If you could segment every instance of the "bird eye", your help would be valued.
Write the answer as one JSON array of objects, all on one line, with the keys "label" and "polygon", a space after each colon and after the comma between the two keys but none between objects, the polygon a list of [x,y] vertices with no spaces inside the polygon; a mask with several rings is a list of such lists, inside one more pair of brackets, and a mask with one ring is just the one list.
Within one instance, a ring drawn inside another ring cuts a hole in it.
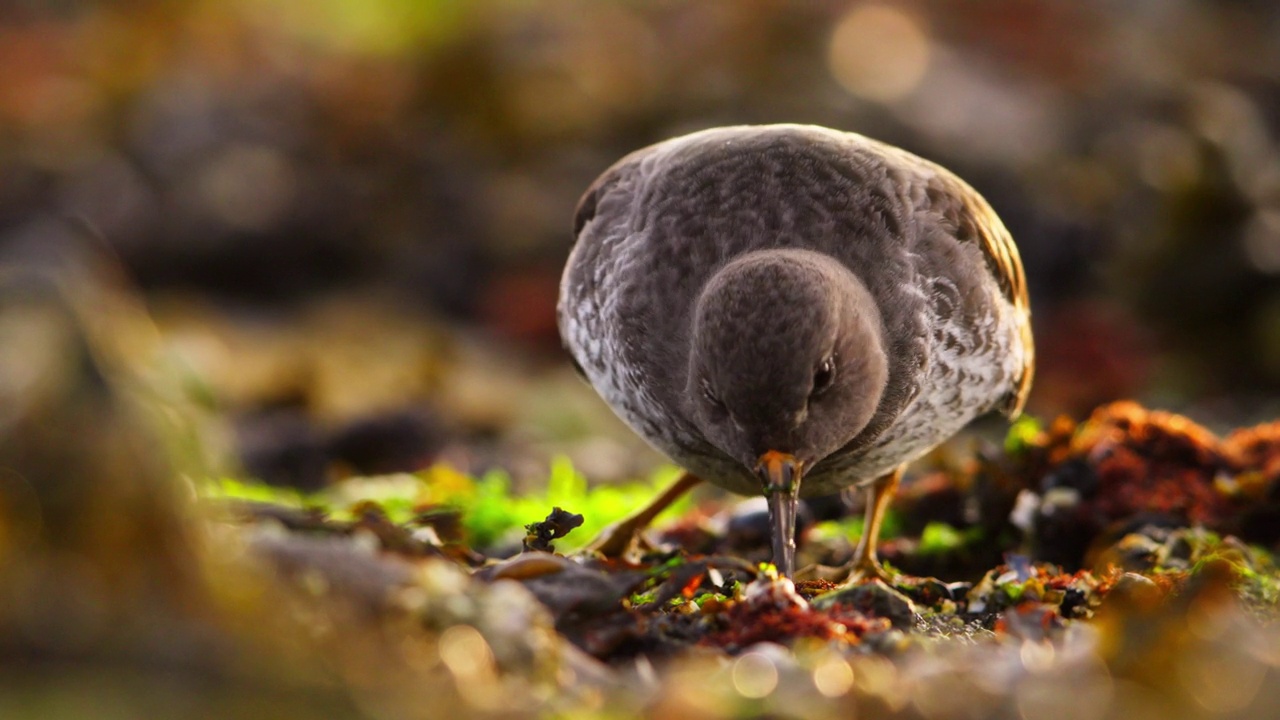
[{"label": "bird eye", "polygon": [[811,396],[817,396],[825,392],[832,386],[835,375],[835,362],[834,357],[829,356],[822,361],[814,372]]},{"label": "bird eye", "polygon": [[701,383],[701,391],[706,401],[712,405],[718,412],[727,412],[727,408],[723,402],[716,394],[708,381],[704,380]]}]

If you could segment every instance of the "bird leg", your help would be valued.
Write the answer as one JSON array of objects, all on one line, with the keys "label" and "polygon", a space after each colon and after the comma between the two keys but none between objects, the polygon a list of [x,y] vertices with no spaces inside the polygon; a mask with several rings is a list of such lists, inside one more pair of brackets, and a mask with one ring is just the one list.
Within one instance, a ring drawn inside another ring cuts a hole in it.
[{"label": "bird leg", "polygon": [[890,577],[878,560],[876,548],[884,515],[900,483],[903,466],[899,466],[876,480],[867,490],[866,514],[861,540],[848,567],[850,571],[845,581],[846,585],[865,579],[876,578],[886,582],[890,582]]},{"label": "bird leg", "polygon": [[650,525],[657,515],[669,507],[678,499],[703,481],[691,473],[685,472],[674,483],[648,504],[629,516],[606,527],[584,548],[584,552],[600,555],[609,558],[620,558],[629,550],[639,537],[640,533]]}]

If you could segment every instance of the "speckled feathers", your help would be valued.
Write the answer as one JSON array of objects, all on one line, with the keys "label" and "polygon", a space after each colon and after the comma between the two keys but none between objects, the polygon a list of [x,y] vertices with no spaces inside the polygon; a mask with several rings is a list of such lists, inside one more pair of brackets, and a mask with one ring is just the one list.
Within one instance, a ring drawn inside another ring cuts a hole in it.
[{"label": "speckled feathers", "polygon": [[[758,484],[738,456],[710,438],[706,422],[690,410],[691,366],[697,305],[716,273],[754,253],[776,264],[791,249],[821,256],[814,268],[833,261],[867,297],[856,300],[875,320],[888,368],[870,414],[839,447],[814,460],[801,492],[818,495],[868,480],[921,454],[988,409],[1017,413],[1030,386],[1033,359],[1025,281],[1015,246],[994,213],[974,190],[945,170],[905,152],[855,135],[807,125],[718,128],[660,143],[627,156],[603,174],[583,196],[575,220],[576,242],[562,281],[559,320],[564,342],[600,394],[634,429],[671,458],[707,480],[741,492],[759,492]],[[750,330],[764,353],[780,362],[812,362],[768,346],[768,324]],[[798,308],[779,308],[780,297],[758,303],[757,313],[803,313],[807,295],[796,293]],[[755,364],[758,373],[801,378],[800,369]],[[741,308],[727,308],[710,317],[729,324],[742,317]],[[749,390],[747,399],[771,400],[766,377],[760,390]],[[766,283],[753,295],[768,295]]]}]

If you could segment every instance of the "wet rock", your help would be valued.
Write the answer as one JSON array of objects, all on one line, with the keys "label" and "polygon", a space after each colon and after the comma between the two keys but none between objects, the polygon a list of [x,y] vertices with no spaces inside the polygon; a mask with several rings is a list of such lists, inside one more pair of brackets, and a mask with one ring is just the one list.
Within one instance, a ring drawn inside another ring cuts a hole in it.
[{"label": "wet rock", "polygon": [[1088,610],[1088,597],[1084,590],[1077,588],[1068,588],[1063,591],[1063,596],[1059,604],[1058,612],[1065,619],[1069,620],[1087,616]]},{"label": "wet rock", "polygon": [[1144,534],[1133,533],[1124,536],[1121,540],[1100,554],[1094,565],[1098,567],[1113,565],[1127,571],[1148,571],[1160,565],[1164,555],[1164,546],[1156,540]]},{"label": "wet rock", "polygon": [[417,567],[410,577],[412,583],[394,596],[396,604],[429,629],[443,631],[459,625],[472,627],[484,638],[498,667],[506,671],[544,675],[555,670],[560,661],[564,644],[555,632],[553,619],[544,606],[535,601],[525,586],[513,581],[501,581],[490,584],[477,582],[455,564],[441,561],[430,561]]},{"label": "wet rock", "polygon": [[1215,557],[1226,559],[1251,571],[1257,571],[1259,558],[1253,549],[1234,536],[1221,537],[1202,528],[1173,528],[1149,524],[1123,536],[1112,545],[1097,553],[1093,565],[1100,568],[1112,565],[1131,572],[1168,571],[1187,571],[1206,558]]},{"label": "wet rock", "polygon": [[1120,595],[1124,595],[1136,598],[1158,598],[1161,592],[1159,586],[1152,580],[1140,574],[1133,572],[1126,572],[1116,582],[1112,588],[1111,592]]},{"label": "wet rock", "polygon": [[240,458],[247,475],[273,485],[316,491],[327,484],[329,459],[323,434],[301,408],[275,408],[246,415],[236,423],[236,435]]},{"label": "wet rock", "polygon": [[236,421],[236,444],[246,474],[274,485],[313,490],[326,486],[334,476],[384,474],[416,471],[428,466],[442,447],[446,438],[440,421],[426,409],[398,410],[355,418],[329,431],[312,417],[304,394],[275,399],[267,406],[242,414]]},{"label": "wet rock", "polygon": [[522,583],[558,620],[574,615],[607,614],[621,610],[621,600],[637,589],[647,577],[647,573],[636,571],[605,571],[586,567],[574,561],[545,553],[525,553],[525,554],[506,562],[489,576],[496,580],[509,579]]},{"label": "wet rock", "polygon": [[959,602],[965,600],[970,592],[973,588],[973,583],[962,581],[949,583],[946,586],[952,600]]},{"label": "wet rock", "polygon": [[888,619],[895,628],[909,628],[914,625],[917,614],[915,606],[909,597],[878,580],[842,589],[820,596],[813,601],[814,606],[821,609],[831,608],[835,606],[847,606],[870,616]]},{"label": "wet rock", "polygon": [[949,586],[934,578],[922,578],[917,582],[907,585],[902,585],[897,588],[915,602],[927,606],[935,606],[944,601],[956,600]]},{"label": "wet rock", "polygon": [[331,462],[340,463],[347,471],[360,475],[378,475],[402,472],[412,472],[428,466],[445,443],[446,437],[441,421],[435,413],[425,408],[397,410],[356,418],[332,431],[326,439],[326,449]]},{"label": "wet rock", "polygon": [[393,605],[393,595],[410,585],[414,572],[412,565],[394,556],[376,553],[371,545],[347,537],[310,535],[274,531],[268,528],[256,528],[248,536],[252,553],[268,561],[282,577],[313,595],[341,599],[351,604],[370,618],[387,611]]}]

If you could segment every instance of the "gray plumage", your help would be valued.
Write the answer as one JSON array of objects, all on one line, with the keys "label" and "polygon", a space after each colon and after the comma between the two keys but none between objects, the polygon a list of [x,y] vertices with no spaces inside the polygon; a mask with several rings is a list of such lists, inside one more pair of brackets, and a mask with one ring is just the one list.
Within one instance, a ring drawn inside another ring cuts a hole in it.
[{"label": "gray plumage", "polygon": [[860,136],[813,126],[776,125],[711,129],[664,142],[628,155],[603,174],[582,197],[573,227],[577,238],[562,280],[558,318],[564,343],[594,387],[625,421],[659,450],[703,479],[746,495],[763,492],[752,465],[765,449],[794,453],[805,465],[801,495],[829,494],[873,479],[919,456],[989,409],[1018,413],[1031,383],[1033,356],[1025,282],[1016,249],[994,212],[974,190],[945,169],[908,153]]}]

